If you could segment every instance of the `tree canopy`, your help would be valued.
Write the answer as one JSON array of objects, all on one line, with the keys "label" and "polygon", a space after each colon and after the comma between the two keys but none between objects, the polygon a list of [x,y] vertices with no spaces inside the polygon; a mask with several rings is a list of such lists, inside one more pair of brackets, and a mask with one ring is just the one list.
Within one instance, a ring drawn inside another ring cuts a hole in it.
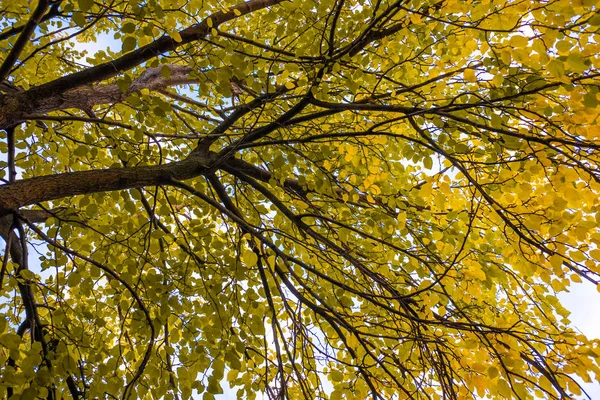
[{"label": "tree canopy", "polygon": [[[188,0],[2,0],[0,10],[0,233],[5,243],[0,274],[0,388],[10,399],[161,399],[214,398],[226,383],[242,398],[401,399],[562,399],[583,395],[578,381],[592,382],[600,379],[600,342],[575,331],[556,295],[576,283],[600,283],[600,10],[595,0],[232,0],[210,1]],[[99,51],[86,51],[87,44],[108,36],[120,45]]]}]

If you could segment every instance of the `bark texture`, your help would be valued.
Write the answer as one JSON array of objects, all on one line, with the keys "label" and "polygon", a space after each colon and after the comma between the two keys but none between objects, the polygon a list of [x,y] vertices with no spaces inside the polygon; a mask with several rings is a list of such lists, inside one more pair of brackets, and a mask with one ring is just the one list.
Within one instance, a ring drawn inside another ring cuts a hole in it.
[{"label": "bark texture", "polygon": [[[45,97],[38,97],[34,89],[24,92],[17,92],[6,94],[0,97],[0,128],[5,128],[27,120],[29,116],[45,114],[50,112],[75,108],[87,111],[98,105],[113,104],[121,102],[129,95],[147,89],[152,91],[164,89],[171,86],[182,85],[197,82],[194,78],[190,77],[191,67],[176,65],[165,65],[165,66],[147,69],[136,79],[132,83],[126,92],[122,91],[116,83],[101,85],[86,85],[77,87],[57,95]],[[160,71],[166,67],[170,69],[170,77],[166,78]]]},{"label": "bark texture", "polygon": [[284,0],[251,0],[222,11],[215,13],[208,18],[197,24],[184,29],[179,32],[182,41],[177,41],[168,36],[164,36],[150,43],[109,62],[68,75],[42,85],[34,87],[25,92],[12,95],[5,95],[0,97],[0,129],[4,129],[24,121],[26,116],[32,114],[38,114],[55,110],[69,108],[68,104],[82,101],[81,94],[87,90],[79,88],[88,87],[114,77],[125,71],[131,70],[147,61],[181,46],[205,38],[212,29],[207,22],[211,20],[213,28],[246,14],[269,7],[282,2]]},{"label": "bark texture", "polygon": [[17,211],[21,207],[37,203],[76,195],[161,185],[167,185],[176,180],[184,180],[198,176],[208,171],[215,162],[216,158],[214,154],[207,155],[195,154],[182,161],[163,165],[85,171],[43,176],[23,180],[19,180],[12,184],[0,186],[0,218]]}]

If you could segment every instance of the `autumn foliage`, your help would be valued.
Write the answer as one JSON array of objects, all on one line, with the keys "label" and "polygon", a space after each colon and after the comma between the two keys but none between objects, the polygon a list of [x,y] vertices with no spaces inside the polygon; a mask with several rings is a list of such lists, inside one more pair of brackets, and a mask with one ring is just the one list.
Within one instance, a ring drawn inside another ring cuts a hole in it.
[{"label": "autumn foliage", "polygon": [[0,0],[0,233],[5,243],[0,274],[0,392],[12,399],[211,399],[229,386],[240,398],[403,399],[564,399],[584,395],[577,381],[592,382],[600,379],[600,343],[574,330],[556,295],[575,285],[600,283],[600,9],[594,0],[319,0],[184,1]]}]

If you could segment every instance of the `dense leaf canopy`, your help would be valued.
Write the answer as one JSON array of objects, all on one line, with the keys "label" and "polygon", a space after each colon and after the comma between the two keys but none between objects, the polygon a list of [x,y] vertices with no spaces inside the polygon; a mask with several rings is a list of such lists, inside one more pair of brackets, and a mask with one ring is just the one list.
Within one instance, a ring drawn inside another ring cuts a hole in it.
[{"label": "dense leaf canopy", "polygon": [[[11,399],[111,398],[186,399],[195,395],[210,400],[228,384],[240,397],[362,399],[566,398],[583,394],[576,380],[590,382],[600,379],[600,344],[575,331],[556,295],[574,283],[598,284],[600,277],[600,11],[595,0],[247,0],[147,0],[2,0],[0,10],[0,150],[3,155],[0,192],[0,232],[6,244],[0,274],[0,389]],[[88,52],[89,45],[108,36],[114,47]]]}]

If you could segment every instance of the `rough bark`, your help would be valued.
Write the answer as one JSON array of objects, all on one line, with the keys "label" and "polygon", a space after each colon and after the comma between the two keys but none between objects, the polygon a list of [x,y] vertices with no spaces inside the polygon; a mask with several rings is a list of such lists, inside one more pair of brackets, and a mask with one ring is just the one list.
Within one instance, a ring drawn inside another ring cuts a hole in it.
[{"label": "rough bark", "polygon": [[37,26],[41,21],[46,11],[50,5],[50,0],[39,0],[36,8],[28,21],[25,25],[20,35],[12,47],[9,53],[0,66],[0,82],[4,81],[9,74],[11,69],[21,54]]},{"label": "rough bark", "polygon": [[78,195],[151,186],[166,185],[176,180],[184,180],[198,176],[208,171],[215,162],[216,155],[212,154],[208,155],[195,154],[185,160],[164,165],[120,168],[74,172],[36,177],[31,179],[19,180],[12,184],[0,186],[0,218],[17,211],[21,207],[41,202]]},{"label": "rough bark", "polygon": [[[54,111],[76,108],[88,111],[98,105],[121,103],[128,95],[138,92],[143,89],[148,89],[152,91],[159,90],[172,86],[194,83],[196,79],[190,77],[191,67],[176,65],[167,65],[145,70],[138,78],[133,81],[128,90],[124,92],[115,84],[79,86],[62,94],[43,98],[33,99],[31,91],[23,92],[16,92],[0,97],[0,121],[4,121],[0,128],[4,128],[25,121],[31,115],[39,115]],[[160,74],[163,67],[167,67],[171,70],[169,79]]]},{"label": "rough bark", "polygon": [[201,39],[207,36],[211,29],[207,22],[209,18],[214,28],[224,23],[255,11],[275,5],[284,0],[253,0],[236,5],[226,10],[215,13],[200,23],[181,30],[179,34],[181,38],[179,42],[168,36],[164,36],[150,43],[109,62],[71,74],[41,85],[22,93],[0,96],[0,130],[24,121],[27,115],[38,114],[62,108],[67,108],[69,96],[76,98],[81,94],[77,90],[83,87],[90,87],[98,83],[114,77],[125,71],[130,70],[155,57],[173,50],[181,46]]}]

